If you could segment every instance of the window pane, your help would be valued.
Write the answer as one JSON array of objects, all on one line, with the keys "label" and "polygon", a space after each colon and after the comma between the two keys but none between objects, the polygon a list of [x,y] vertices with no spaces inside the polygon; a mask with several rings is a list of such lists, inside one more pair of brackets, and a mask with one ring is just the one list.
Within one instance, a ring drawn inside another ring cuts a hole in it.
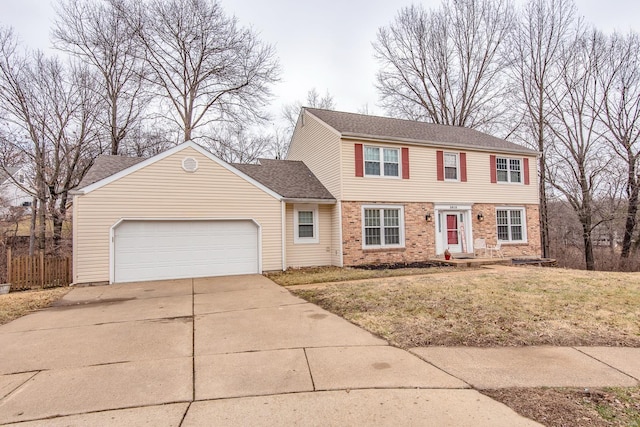
[{"label": "window pane", "polygon": [[368,175],[380,175],[380,163],[376,162],[373,162],[365,161],[365,174]]},{"label": "window pane", "polygon": [[379,245],[381,244],[380,237],[380,229],[378,228],[366,228],[365,231],[365,244],[368,245]]},{"label": "window pane", "polygon": [[399,174],[399,168],[397,163],[385,163],[384,166],[384,172],[385,176],[398,176]]},{"label": "window pane", "polygon": [[313,211],[299,211],[298,214],[298,220],[299,224],[313,224]]},{"label": "window pane", "polygon": [[449,179],[456,180],[457,178],[457,169],[454,167],[445,167],[445,179]]},{"label": "window pane", "polygon": [[522,220],[521,216],[522,212],[518,210],[511,210],[510,213],[511,224],[514,225],[518,225],[522,224]]},{"label": "window pane", "polygon": [[449,154],[445,153],[444,156],[444,163],[445,167],[451,167],[456,168],[457,166],[457,155],[455,154]]},{"label": "window pane", "polygon": [[509,160],[510,168],[513,171],[520,171],[520,160],[518,159],[511,159]]},{"label": "window pane", "polygon": [[385,244],[387,245],[398,244],[400,243],[399,235],[399,228],[397,227],[393,227],[391,228],[385,228]]},{"label": "window pane", "polygon": [[301,225],[303,224],[299,225],[298,233],[298,237],[301,238],[305,238],[314,237],[313,233],[313,229],[314,229],[313,225]]},{"label": "window pane", "polygon": [[387,162],[398,163],[398,157],[399,159],[398,150],[396,149],[384,149],[384,161]]},{"label": "window pane", "polygon": [[500,225],[508,225],[508,211],[504,210],[498,210],[497,213],[497,224]]},{"label": "window pane", "polygon": [[498,170],[507,170],[507,159],[505,158],[497,158],[496,161],[496,166]]},{"label": "window pane", "polygon": [[512,182],[518,183],[521,182],[521,175],[520,171],[511,171],[510,180]]},{"label": "window pane", "polygon": [[384,212],[384,223],[385,227],[398,227],[399,225],[399,210],[395,209],[385,209]]},{"label": "window pane", "polygon": [[511,240],[515,241],[519,241],[523,240],[522,227],[518,225],[519,226],[512,226],[511,229]]},{"label": "window pane", "polygon": [[509,240],[508,230],[508,226],[498,226],[498,240],[502,240],[506,241]]},{"label": "window pane", "polygon": [[365,160],[372,161],[378,161],[379,163],[380,157],[379,148],[373,147],[365,147],[365,153],[364,151],[365,156]]},{"label": "window pane", "polygon": [[365,227],[379,227],[380,225],[380,211],[376,209],[365,209]]}]

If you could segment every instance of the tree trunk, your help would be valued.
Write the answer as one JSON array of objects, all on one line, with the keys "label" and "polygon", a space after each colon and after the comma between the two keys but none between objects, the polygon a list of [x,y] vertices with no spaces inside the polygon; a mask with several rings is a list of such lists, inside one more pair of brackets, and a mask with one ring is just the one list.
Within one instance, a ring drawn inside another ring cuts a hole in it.
[{"label": "tree trunk", "polygon": [[582,222],[583,233],[584,251],[586,267],[587,270],[591,271],[595,270],[595,263],[593,249],[593,245],[591,235],[591,221],[590,217],[588,218],[583,218],[581,222]]},{"label": "tree trunk", "polygon": [[36,222],[38,210],[38,199],[34,196],[32,200],[31,214],[30,225],[29,251],[29,256],[33,256],[35,252],[36,232]]},{"label": "tree trunk", "polygon": [[44,197],[39,200],[39,206],[38,215],[39,219],[38,224],[38,248],[41,252],[45,250],[46,226],[46,209]]},{"label": "tree trunk", "polygon": [[540,229],[541,250],[543,258],[550,258],[550,249],[548,217],[548,211],[546,191],[546,183],[547,179],[546,172],[546,163],[544,133],[544,113],[542,109],[543,95],[540,91],[538,126],[538,149],[540,153],[539,164],[539,207]]},{"label": "tree trunk", "polygon": [[638,210],[639,184],[635,174],[635,162],[631,161],[628,165],[629,166],[627,187],[629,196],[627,208],[627,214],[621,255],[621,259],[629,258],[633,236],[636,228],[637,222],[636,218]]}]

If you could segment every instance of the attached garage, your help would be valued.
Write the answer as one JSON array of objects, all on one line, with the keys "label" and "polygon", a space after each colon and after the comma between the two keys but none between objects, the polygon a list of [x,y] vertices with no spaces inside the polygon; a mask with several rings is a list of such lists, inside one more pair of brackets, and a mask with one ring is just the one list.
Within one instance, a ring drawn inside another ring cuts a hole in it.
[{"label": "attached garage", "polygon": [[260,273],[259,238],[259,227],[253,220],[122,220],[113,230],[113,269],[115,282],[126,282],[229,275]]},{"label": "attached garage", "polygon": [[[101,284],[258,273],[283,269],[287,267],[286,253],[287,227],[294,227],[293,219],[287,222],[286,212],[289,204],[325,203],[334,205],[335,199],[301,161],[262,160],[258,164],[242,165],[224,162],[193,142],[189,141],[147,159],[116,156],[99,156],[73,194],[73,269],[74,283]],[[292,248],[303,257],[331,261],[330,226],[323,217],[332,215],[330,210],[322,209],[317,231],[320,236],[318,242]]]}]

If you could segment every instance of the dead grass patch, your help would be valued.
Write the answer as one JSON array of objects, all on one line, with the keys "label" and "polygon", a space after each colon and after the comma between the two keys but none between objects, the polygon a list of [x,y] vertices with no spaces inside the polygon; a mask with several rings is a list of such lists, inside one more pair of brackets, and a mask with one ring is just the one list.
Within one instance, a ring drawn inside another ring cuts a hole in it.
[{"label": "dead grass patch", "polygon": [[25,315],[33,311],[47,307],[70,291],[70,288],[65,287],[63,288],[57,288],[42,290],[36,290],[11,293],[0,296],[0,325],[5,324],[17,318]]},{"label": "dead grass patch", "polygon": [[583,426],[595,427],[616,426],[624,426],[635,427],[640,426],[640,387],[632,388],[575,389],[565,388],[516,388],[493,390],[481,390],[482,393],[505,404],[521,415],[534,420],[548,427]]},{"label": "dead grass patch", "polygon": [[280,272],[265,273],[266,277],[283,286],[290,286],[320,283],[348,281],[377,278],[381,278],[401,276],[431,274],[446,271],[451,271],[451,267],[406,268],[370,270],[356,268],[324,267],[311,267],[307,268],[290,269]]},{"label": "dead grass patch", "polygon": [[403,348],[422,346],[511,346],[550,345],[571,346],[575,345],[640,346],[640,273],[617,273],[523,267],[504,267],[459,273],[433,274],[423,276],[374,279],[347,285],[294,290],[294,293],[335,313]]}]

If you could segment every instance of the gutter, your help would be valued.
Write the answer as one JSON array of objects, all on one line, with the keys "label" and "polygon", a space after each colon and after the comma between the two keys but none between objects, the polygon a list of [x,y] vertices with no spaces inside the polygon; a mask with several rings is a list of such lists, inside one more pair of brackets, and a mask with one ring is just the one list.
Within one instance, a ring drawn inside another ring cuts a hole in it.
[{"label": "gutter", "polygon": [[282,198],[282,201],[288,203],[305,203],[310,204],[308,203],[317,204],[322,204],[331,205],[336,204],[337,201],[334,199],[323,199],[301,198],[288,198],[284,197],[286,198]]}]

